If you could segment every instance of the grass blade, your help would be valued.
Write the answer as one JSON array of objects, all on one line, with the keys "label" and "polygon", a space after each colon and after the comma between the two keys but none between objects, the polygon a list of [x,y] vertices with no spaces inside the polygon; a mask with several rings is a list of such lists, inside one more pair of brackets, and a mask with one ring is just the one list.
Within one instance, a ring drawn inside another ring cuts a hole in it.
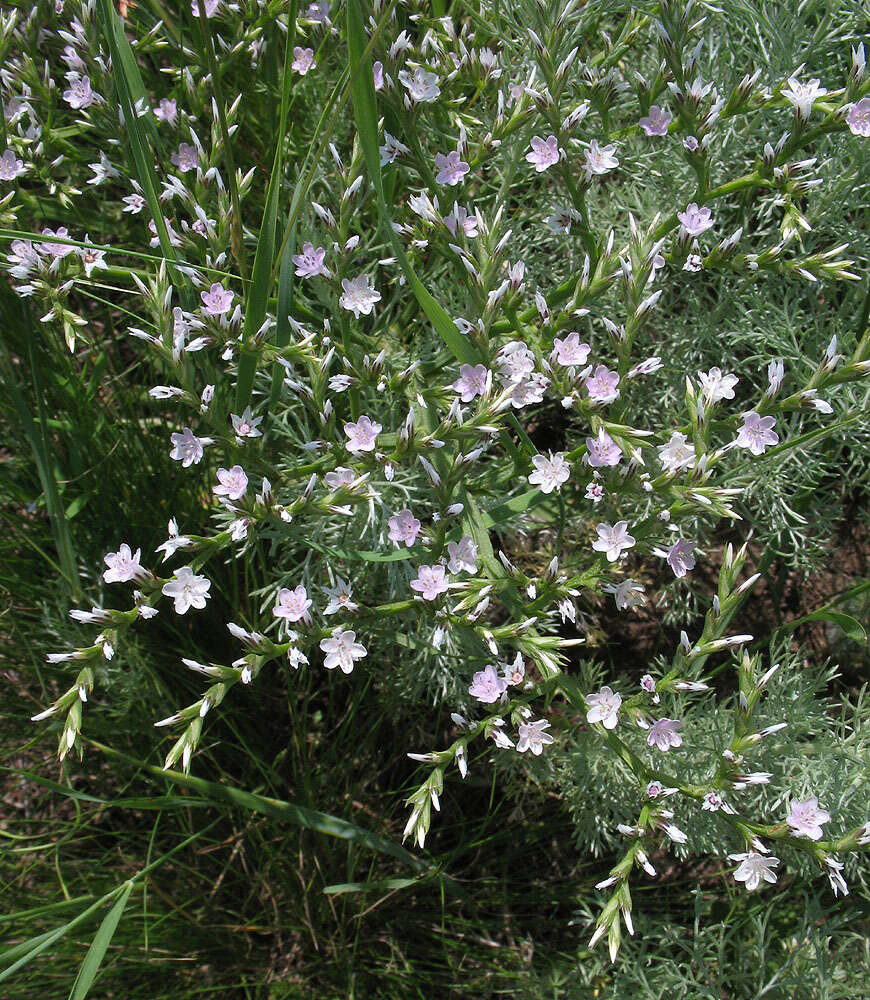
[{"label": "grass blade", "polygon": [[167,226],[158,195],[158,183],[153,164],[154,148],[159,149],[159,138],[150,115],[140,118],[135,111],[136,102],[147,99],[139,70],[119,17],[108,0],[98,0],[97,7],[101,28],[111,55],[114,81],[119,104],[123,114],[129,146],[135,172],[156,228],[157,237],[173,283],[183,296],[192,299],[190,284],[177,268],[177,256],[171,243]]},{"label": "grass blade", "polygon": [[69,1000],[83,1000],[87,996],[94,981],[122,916],[133,888],[133,882],[127,882],[117,899],[102,922],[90,946],[71,990]]},{"label": "grass blade", "polygon": [[381,223],[390,239],[397,257],[417,300],[437,333],[458,360],[463,363],[473,363],[480,360],[472,344],[462,336],[451,318],[425,287],[414,270],[398,237],[392,229],[389,209],[384,196],[378,141],[378,115],[371,61],[367,48],[360,0],[349,0],[347,7],[347,38],[349,63],[353,68],[350,85],[356,125],[365,161],[378,201]]},{"label": "grass blade", "polygon": [[[277,128],[277,141],[251,279],[247,294],[236,390],[236,410],[241,413],[250,400],[257,360],[253,339],[265,320],[271,286],[275,251],[279,197],[283,170],[283,149],[287,114],[292,86],[292,64],[296,22],[297,0],[291,0],[283,70],[281,105]],[[278,315],[281,315],[280,293]],[[282,272],[285,263],[282,253]]]}]

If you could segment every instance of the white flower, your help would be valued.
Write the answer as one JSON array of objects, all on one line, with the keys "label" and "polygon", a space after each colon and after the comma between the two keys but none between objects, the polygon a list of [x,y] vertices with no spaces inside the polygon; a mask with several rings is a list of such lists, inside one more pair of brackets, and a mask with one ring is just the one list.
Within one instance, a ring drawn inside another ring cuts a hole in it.
[{"label": "white flower", "polygon": [[618,716],[622,701],[622,697],[608,686],[603,686],[599,692],[587,695],[585,701],[590,707],[586,716],[587,720],[590,724],[601,723],[606,729],[611,730],[615,728],[618,722]]},{"label": "white flower", "polygon": [[790,804],[790,810],[786,820],[788,826],[792,828],[795,836],[817,841],[821,839],[823,835],[822,826],[831,819],[830,813],[819,807],[817,797],[813,796],[801,801],[793,800]]},{"label": "white flower", "polygon": [[465,571],[472,574],[476,574],[478,568],[477,564],[478,550],[471,536],[465,534],[459,542],[449,541],[447,546],[448,554],[448,572],[455,574]]},{"label": "white flower", "polygon": [[358,606],[352,599],[352,586],[340,577],[336,576],[334,588],[324,587],[324,592],[329,600],[327,605],[323,610],[323,615],[331,615],[342,611],[351,612],[357,610]]},{"label": "white flower", "polygon": [[174,579],[166,583],[162,589],[163,595],[174,598],[174,609],[177,614],[184,615],[190,607],[200,610],[206,607],[206,600],[209,595],[211,583],[206,577],[194,574],[191,566],[184,566],[177,570]]},{"label": "white flower", "polygon": [[355,317],[371,314],[375,304],[381,300],[381,294],[370,285],[370,278],[366,275],[361,275],[354,280],[342,279],[343,293],[338,301],[342,308],[353,312]]},{"label": "white flower", "polygon": [[598,537],[593,543],[593,550],[605,553],[607,560],[612,563],[619,558],[622,552],[634,546],[636,539],[628,533],[628,522],[620,521],[613,526],[605,522],[596,526]]},{"label": "white flower", "polygon": [[352,630],[337,631],[330,637],[324,638],[320,643],[320,649],[325,653],[324,666],[328,669],[333,669],[337,666],[346,674],[351,673],[356,661],[366,656],[367,652],[366,648],[356,641],[356,633]]},{"label": "white flower", "polygon": [[608,583],[603,585],[602,590],[613,595],[618,610],[626,610],[644,606],[646,602],[644,587],[630,578],[614,584]]},{"label": "white flower", "polygon": [[0,158],[0,180],[5,181],[12,181],[22,174],[27,172],[23,161],[17,158],[14,152],[11,148],[7,148]]},{"label": "white flower", "polygon": [[433,102],[439,97],[441,92],[438,85],[439,79],[437,75],[426,71],[421,67],[416,67],[412,73],[402,69],[398,74],[398,79],[407,90],[411,99],[416,102]]},{"label": "white flower", "polygon": [[554,739],[546,730],[550,728],[550,723],[544,719],[536,721],[520,723],[518,727],[518,740],[515,748],[520,754],[530,750],[535,757],[541,754],[544,746],[554,743]]},{"label": "white flower", "polygon": [[752,891],[756,890],[763,880],[774,885],[778,881],[774,870],[780,863],[778,858],[765,856],[756,852],[749,853],[729,855],[729,859],[742,862],[734,873],[735,881],[744,882],[747,890]]},{"label": "white flower", "polygon": [[694,467],[696,458],[694,445],[688,443],[686,435],[680,432],[675,431],[667,444],[658,447],[659,456],[663,466],[667,472],[676,472],[682,469],[690,469]]},{"label": "white flower", "polygon": [[171,433],[171,442],[173,447],[170,453],[171,459],[182,461],[182,467],[186,468],[193,464],[197,464],[202,460],[204,446],[212,443],[212,438],[197,438],[189,427],[184,427],[182,433]]},{"label": "white flower", "polygon": [[795,108],[798,116],[805,119],[809,117],[816,99],[827,94],[827,90],[819,85],[820,81],[816,77],[804,84],[793,77],[788,79],[788,89],[783,89],[782,94]]},{"label": "white flower", "polygon": [[564,454],[550,452],[550,458],[540,455],[535,455],[531,460],[536,469],[529,475],[528,480],[530,484],[537,485],[542,493],[549,494],[555,490],[560,491],[562,486],[568,479],[570,475],[570,465],[566,460]]},{"label": "white flower", "polygon": [[118,551],[104,556],[104,561],[107,567],[102,576],[107,583],[122,582],[128,582],[145,576],[146,572],[140,563],[141,549],[137,549],[134,554],[129,546],[125,543],[120,546]]},{"label": "white flower", "polygon": [[158,552],[163,551],[164,553],[162,561],[164,562],[174,554],[177,549],[191,546],[193,544],[190,538],[179,535],[176,519],[172,517],[168,523],[168,537],[167,541],[158,546],[155,551]]},{"label": "white flower", "polygon": [[619,160],[613,155],[616,147],[612,144],[601,147],[597,141],[593,139],[590,143],[585,155],[584,170],[588,180],[594,175],[602,175],[619,166]]},{"label": "white flower", "polygon": [[591,349],[589,344],[580,342],[580,335],[577,331],[569,333],[564,339],[555,338],[553,354],[557,363],[564,367],[585,365]]},{"label": "white flower", "polygon": [[739,381],[738,377],[732,374],[723,374],[720,368],[712,367],[707,373],[699,372],[698,374],[705,400],[709,406],[723,399],[733,399],[735,395],[734,388]]}]

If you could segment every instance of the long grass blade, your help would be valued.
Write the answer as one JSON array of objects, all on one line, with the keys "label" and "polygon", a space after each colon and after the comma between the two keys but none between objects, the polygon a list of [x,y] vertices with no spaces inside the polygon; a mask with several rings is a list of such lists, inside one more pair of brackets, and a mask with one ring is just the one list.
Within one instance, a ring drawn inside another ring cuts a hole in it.
[{"label": "long grass blade", "polygon": [[[281,104],[277,128],[276,146],[251,279],[247,294],[236,390],[236,405],[239,413],[247,406],[252,392],[257,357],[253,340],[265,320],[271,286],[275,251],[279,199],[283,170],[283,150],[287,115],[292,87],[292,64],[295,39],[297,0],[291,0],[288,18],[288,25],[283,70]],[[281,311],[280,294],[278,315]]]},{"label": "long grass blade", "polygon": [[90,946],[71,990],[69,1000],[85,1000],[95,979],[125,909],[133,888],[133,882],[128,882],[102,922]]}]

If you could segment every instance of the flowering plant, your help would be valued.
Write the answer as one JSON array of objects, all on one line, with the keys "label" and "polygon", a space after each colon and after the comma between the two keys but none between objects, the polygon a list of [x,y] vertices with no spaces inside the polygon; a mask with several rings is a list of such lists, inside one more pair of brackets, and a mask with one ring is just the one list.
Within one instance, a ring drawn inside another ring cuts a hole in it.
[{"label": "flowering plant", "polygon": [[[87,593],[106,597],[70,612],[93,636],[48,658],[70,670],[68,686],[33,718],[59,722],[59,757],[86,749],[88,724],[135,634],[177,615],[179,648],[165,650],[203,678],[202,695],[153,722],[171,736],[163,767],[192,770],[213,715],[233,712],[234,688],[271,685],[276,664],[320,676],[315,685],[361,685],[414,667],[423,702],[438,701],[454,714],[446,745],[392,747],[422,765],[403,832],[422,850],[448,781],[493,767],[543,773],[569,805],[577,792],[567,761],[593,753],[609,784],[593,811],[614,821],[595,841],[618,847],[589,930],[617,958],[623,926],[633,934],[631,882],[655,877],[665,851],[713,856],[753,893],[808,861],[844,894],[843,861],[868,849],[870,829],[856,802],[786,774],[792,712],[782,707],[801,670],[782,630],[747,634],[747,605],[775,556],[772,514],[788,501],[775,477],[798,457],[842,446],[864,421],[870,348],[866,299],[858,330],[834,309],[818,308],[825,348],[772,354],[763,329],[739,343],[723,328],[701,345],[672,332],[719,301],[757,289],[784,302],[796,288],[833,302],[861,277],[862,260],[813,219],[826,157],[833,147],[846,162],[866,142],[870,88],[859,43],[822,87],[809,64],[780,77],[760,68],[735,80],[706,55],[702,5],[659,2],[653,14],[626,9],[599,33],[593,5],[517,6],[515,36],[498,4],[438,17],[414,3],[287,4],[208,2],[182,6],[176,19],[156,20],[148,6],[67,1],[44,23],[22,13],[3,15],[4,152],[0,158],[0,219],[11,291],[31,309],[53,350],[83,364],[99,338],[113,336],[152,380],[141,396],[140,433],[160,443],[165,470],[185,477],[157,547],[125,523]],[[609,600],[622,620],[658,613],[681,633],[670,652],[620,672],[605,669],[598,620]],[[182,625],[220,601],[226,655],[206,663],[184,652]],[[244,566],[244,595],[217,594],[225,562]],[[258,103],[272,101],[270,134],[254,134]],[[276,70],[277,89],[260,79],[265,66]],[[35,54],[46,37],[47,77]]]}]

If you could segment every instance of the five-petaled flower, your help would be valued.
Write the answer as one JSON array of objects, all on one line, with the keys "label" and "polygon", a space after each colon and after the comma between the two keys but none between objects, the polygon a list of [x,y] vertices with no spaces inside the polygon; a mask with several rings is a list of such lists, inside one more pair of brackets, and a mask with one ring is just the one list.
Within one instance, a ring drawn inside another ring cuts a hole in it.
[{"label": "five-petaled flower", "polygon": [[794,832],[795,836],[816,841],[820,840],[823,835],[822,826],[831,819],[830,813],[819,806],[817,797],[813,796],[803,800],[793,800],[790,804],[789,814],[786,819],[787,824]]},{"label": "five-petaled flower", "polygon": [[404,544],[409,548],[414,545],[421,528],[421,523],[407,507],[397,514],[392,516],[388,520],[389,532],[388,536],[390,540],[399,545]]},{"label": "five-petaled flower", "polygon": [[543,455],[533,455],[532,462],[535,468],[528,478],[530,485],[537,485],[542,493],[549,494],[555,490],[560,491],[562,485],[570,478],[570,466],[563,454],[550,452],[549,458]]},{"label": "five-petaled flower", "polygon": [[477,700],[485,704],[491,704],[497,701],[504,693],[508,686],[507,680],[500,676],[495,666],[489,665],[482,670],[474,673],[471,684],[468,689],[468,693]]},{"label": "five-petaled flower", "polygon": [[361,275],[353,280],[342,279],[343,294],[340,296],[339,303],[342,308],[353,312],[356,319],[361,315],[371,315],[375,304],[381,300],[381,294],[371,286],[369,276]]},{"label": "five-petaled flower", "polygon": [[146,572],[140,563],[141,549],[137,549],[133,554],[129,545],[125,543],[120,545],[119,550],[113,553],[109,553],[104,556],[104,561],[107,567],[103,574],[103,578],[106,583],[128,582],[140,579],[145,576]]},{"label": "five-petaled flower", "polygon": [[711,210],[707,206],[699,207],[697,203],[689,203],[685,210],[677,213],[677,217],[681,224],[682,231],[689,236],[695,237],[713,227],[714,221]]},{"label": "five-petaled flower", "polygon": [[536,172],[542,172],[559,161],[560,150],[556,136],[551,135],[545,140],[538,136],[533,136],[530,143],[531,151],[527,153],[525,159],[535,167]]},{"label": "five-petaled flower", "polygon": [[550,728],[550,723],[544,719],[535,721],[523,722],[518,725],[518,738],[516,746],[517,753],[525,753],[528,749],[534,756],[540,756],[544,746],[554,743],[554,737],[545,731]]},{"label": "five-petaled flower", "polygon": [[349,422],[344,424],[344,431],[348,438],[347,449],[350,453],[370,452],[374,450],[377,436],[382,431],[382,424],[373,421],[366,415],[361,415],[357,422]]},{"label": "five-petaled flower", "polygon": [[649,109],[648,115],[640,119],[638,123],[641,128],[648,137],[667,135],[669,126],[673,118],[672,114],[668,111],[656,105],[652,105]]},{"label": "five-petaled flower", "polygon": [[223,315],[229,311],[232,305],[234,294],[231,290],[226,290],[218,283],[213,283],[208,291],[203,291],[199,294],[203,304],[203,311],[206,315],[215,316]]},{"label": "five-petaled flower", "polygon": [[647,744],[651,747],[655,746],[662,752],[666,752],[672,748],[677,748],[681,746],[683,741],[679,731],[684,726],[681,721],[665,718],[657,720],[652,726],[647,736]]},{"label": "five-petaled flower", "polygon": [[205,608],[211,585],[211,581],[205,577],[194,573],[191,566],[184,566],[176,570],[175,577],[164,585],[162,589],[163,595],[174,598],[174,609],[177,614],[184,615],[190,607],[200,610]]},{"label": "five-petaled flower", "polygon": [[459,152],[454,150],[445,155],[440,153],[435,154],[435,165],[438,170],[435,180],[439,184],[453,186],[459,183],[470,168],[469,164],[461,159]]},{"label": "five-petaled flower", "polygon": [[777,881],[775,870],[780,863],[778,858],[761,854],[755,851],[746,853],[729,855],[729,859],[741,862],[734,874],[735,881],[743,882],[748,891],[755,891],[763,880],[774,885]]},{"label": "five-petaled flower", "polygon": [[298,585],[295,589],[282,588],[278,591],[276,603],[273,609],[273,615],[292,623],[302,621],[306,624],[310,623],[311,617],[309,611],[313,603],[303,585]]},{"label": "five-petaled flower", "polygon": [[604,522],[596,526],[598,537],[593,543],[593,549],[604,553],[608,561],[613,562],[619,559],[622,552],[634,546],[636,539],[628,533],[628,522],[622,519],[614,525]]},{"label": "five-petaled flower", "polygon": [[365,657],[368,652],[364,646],[356,641],[356,633],[352,630],[337,630],[332,636],[322,639],[320,643],[320,650],[325,653],[324,666],[328,669],[333,669],[338,666],[346,674],[351,674],[356,661]]},{"label": "five-petaled flower", "polygon": [[410,582],[411,589],[420,594],[424,600],[433,601],[441,594],[447,591],[449,585],[447,575],[443,565],[420,565],[417,577]]},{"label": "five-petaled flower", "polygon": [[619,711],[623,700],[620,695],[612,690],[611,686],[603,686],[598,692],[586,695],[585,700],[589,707],[586,717],[589,724],[601,723],[608,731],[614,729],[618,722]]},{"label": "five-petaled flower", "polygon": [[776,418],[772,416],[760,416],[756,411],[748,411],[743,416],[744,421],[743,426],[739,429],[736,441],[737,446],[749,449],[752,454],[758,456],[764,453],[768,445],[776,445],[779,439],[773,428],[776,422]]}]

